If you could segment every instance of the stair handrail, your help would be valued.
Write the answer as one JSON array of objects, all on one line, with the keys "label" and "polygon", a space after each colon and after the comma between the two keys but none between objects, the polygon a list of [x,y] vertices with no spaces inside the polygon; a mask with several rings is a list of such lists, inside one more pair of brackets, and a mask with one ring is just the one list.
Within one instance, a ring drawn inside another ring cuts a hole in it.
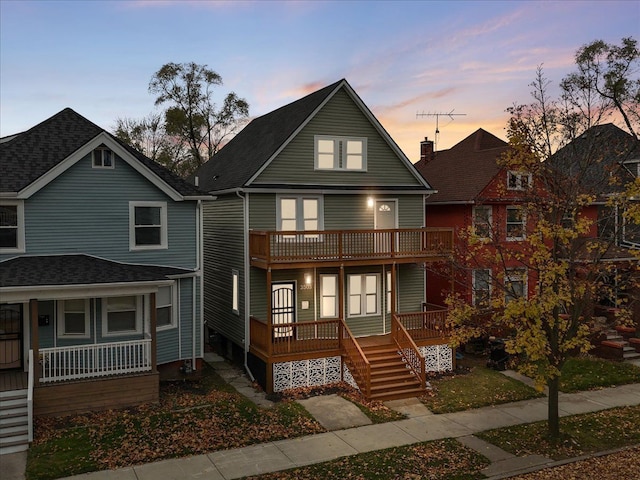
[{"label": "stair handrail", "polygon": [[424,358],[414,341],[396,315],[392,315],[391,330],[391,334],[400,354],[406,363],[419,380],[422,389],[426,388],[426,363]]},{"label": "stair handrail", "polygon": [[28,442],[31,444],[33,441],[33,400],[34,378],[34,372],[35,368],[34,361],[34,353],[31,348],[29,351],[28,363],[29,367],[28,372],[28,390],[27,395],[28,437]]},{"label": "stair handrail", "polygon": [[[363,393],[368,400],[370,398],[371,388],[371,368],[370,363],[354,336],[342,318],[340,322],[342,326],[342,347],[349,361],[354,368],[357,375],[365,383]],[[354,379],[358,384],[358,379],[354,375]],[[358,385],[362,390],[363,385]]]}]

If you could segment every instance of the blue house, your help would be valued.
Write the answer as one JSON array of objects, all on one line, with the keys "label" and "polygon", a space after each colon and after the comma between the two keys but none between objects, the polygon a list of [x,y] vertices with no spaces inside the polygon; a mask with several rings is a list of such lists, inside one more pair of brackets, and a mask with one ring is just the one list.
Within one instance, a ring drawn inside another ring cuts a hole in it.
[{"label": "blue house", "polygon": [[[202,288],[201,201],[211,198],[83,117],[68,108],[23,133],[0,139],[0,387],[5,414],[16,416],[29,398],[34,415],[56,415],[88,410],[127,406],[158,400],[160,374],[178,375],[198,369],[203,353],[202,330]],[[20,439],[3,439],[5,448]]]}]

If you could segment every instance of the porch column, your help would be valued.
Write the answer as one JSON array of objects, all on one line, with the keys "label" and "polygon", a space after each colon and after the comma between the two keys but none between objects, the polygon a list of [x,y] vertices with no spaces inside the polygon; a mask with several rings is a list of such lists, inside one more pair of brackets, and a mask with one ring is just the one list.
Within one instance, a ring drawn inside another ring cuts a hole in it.
[{"label": "porch column", "polygon": [[40,378],[39,347],[38,311],[38,303],[37,299],[30,299],[29,305],[30,313],[30,319],[31,329],[30,327],[31,340],[30,344],[33,351],[33,364],[28,367],[33,370],[34,376],[34,386],[38,386]]},{"label": "porch column", "polygon": [[390,311],[392,318],[396,313],[396,307],[397,309],[396,302],[396,265],[394,262],[391,266],[391,288]]},{"label": "porch column", "polygon": [[157,363],[157,338],[156,331],[157,321],[156,298],[156,293],[152,292],[150,295],[150,324],[151,346],[151,371],[154,372],[156,371]]},{"label": "porch column", "polygon": [[274,337],[273,339],[272,318],[272,275],[271,268],[268,268],[266,274],[266,285],[267,289],[266,296],[266,314],[267,336],[266,334],[267,348],[266,375],[266,390],[268,394],[273,393],[273,364],[272,359],[273,345]]}]

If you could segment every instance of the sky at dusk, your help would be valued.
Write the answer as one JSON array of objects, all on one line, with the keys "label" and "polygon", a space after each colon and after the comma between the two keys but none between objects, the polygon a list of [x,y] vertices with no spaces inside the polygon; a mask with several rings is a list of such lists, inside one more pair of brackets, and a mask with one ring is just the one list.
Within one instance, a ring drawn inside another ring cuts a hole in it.
[{"label": "sky at dusk", "polygon": [[0,137],[24,131],[68,106],[103,128],[112,131],[117,118],[141,119],[154,111],[154,97],[147,91],[150,78],[163,64],[193,62],[207,66],[222,76],[224,84],[216,90],[218,100],[231,91],[249,102],[251,118],[262,115],[345,77],[412,162],[419,159],[419,141],[435,135],[436,117],[416,115],[451,112],[462,115],[438,117],[437,150],[447,149],[481,127],[504,139],[508,106],[531,101],[529,84],[534,80],[537,67],[541,65],[553,86],[574,69],[574,54],[579,47],[597,39],[616,44],[624,37],[640,38],[640,1],[344,1],[222,1],[190,0],[34,1],[0,0]]}]

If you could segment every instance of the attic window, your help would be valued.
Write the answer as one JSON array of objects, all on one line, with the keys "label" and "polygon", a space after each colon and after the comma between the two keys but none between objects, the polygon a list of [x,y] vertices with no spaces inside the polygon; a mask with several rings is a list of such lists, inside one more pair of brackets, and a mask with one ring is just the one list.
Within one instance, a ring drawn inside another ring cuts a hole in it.
[{"label": "attic window", "polygon": [[366,138],[315,136],[315,170],[322,170],[359,171],[367,171],[366,155],[367,143]]},{"label": "attic window", "polygon": [[114,159],[115,155],[112,151],[105,147],[101,146],[92,151],[92,164],[93,168],[99,168],[114,169]]},{"label": "attic window", "polygon": [[524,190],[530,187],[532,182],[530,173],[511,171],[507,171],[507,188],[510,190]]}]

